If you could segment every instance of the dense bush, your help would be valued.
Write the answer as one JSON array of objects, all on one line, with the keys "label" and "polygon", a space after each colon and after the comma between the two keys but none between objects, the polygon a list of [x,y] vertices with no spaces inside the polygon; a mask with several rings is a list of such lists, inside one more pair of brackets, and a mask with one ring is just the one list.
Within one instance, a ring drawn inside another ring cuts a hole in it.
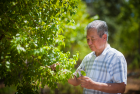
[{"label": "dense bush", "polygon": [[[63,32],[63,28],[67,23],[72,24],[72,20],[67,16],[75,14],[75,9],[77,6],[78,0],[4,0],[0,2],[0,9],[1,7],[0,14],[0,51],[1,49],[0,56],[0,80],[3,80],[5,85],[15,85],[17,88],[17,93],[21,94],[36,93],[40,84],[43,88],[46,84],[51,88],[55,88],[59,82],[65,82],[70,76],[71,78],[72,71],[71,71],[75,64],[78,59],[78,53],[71,58],[70,57],[70,52],[63,53],[59,48],[63,45],[65,46],[64,40],[64,36],[59,34]],[[51,70],[50,65],[56,64],[56,70]]]}]

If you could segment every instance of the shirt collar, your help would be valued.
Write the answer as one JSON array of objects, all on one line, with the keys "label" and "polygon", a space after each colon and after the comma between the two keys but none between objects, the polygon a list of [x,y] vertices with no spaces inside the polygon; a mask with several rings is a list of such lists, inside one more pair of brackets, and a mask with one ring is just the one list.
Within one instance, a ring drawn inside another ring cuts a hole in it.
[{"label": "shirt collar", "polygon": [[101,55],[106,55],[107,52],[110,47],[111,49],[110,44],[107,44],[107,46],[104,50]]}]

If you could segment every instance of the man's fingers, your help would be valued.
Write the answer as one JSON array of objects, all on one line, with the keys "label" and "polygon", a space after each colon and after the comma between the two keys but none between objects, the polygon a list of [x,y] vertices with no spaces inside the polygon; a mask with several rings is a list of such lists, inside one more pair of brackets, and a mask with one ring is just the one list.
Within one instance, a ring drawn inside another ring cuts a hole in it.
[{"label": "man's fingers", "polygon": [[55,70],[56,66],[56,64],[54,64],[50,66],[52,70]]},{"label": "man's fingers", "polygon": [[86,85],[86,83],[81,83],[81,87],[83,87],[83,89]]},{"label": "man's fingers", "polygon": [[86,78],[82,76],[77,79],[80,80],[83,84],[86,80]]},{"label": "man's fingers", "polygon": [[89,77],[83,76],[79,76],[81,77],[77,78],[82,80],[83,79],[87,79]]},{"label": "man's fingers", "polygon": [[81,76],[77,79],[82,80],[83,80],[82,76]]},{"label": "man's fingers", "polygon": [[82,85],[81,83],[81,87],[84,87],[83,83]]}]

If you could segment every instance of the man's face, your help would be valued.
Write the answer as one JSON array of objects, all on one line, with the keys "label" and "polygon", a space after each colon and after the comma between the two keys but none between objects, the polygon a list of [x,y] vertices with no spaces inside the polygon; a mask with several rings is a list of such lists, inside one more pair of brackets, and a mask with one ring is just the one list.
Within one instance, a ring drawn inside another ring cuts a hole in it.
[{"label": "man's face", "polygon": [[90,28],[92,29],[88,29],[87,32],[87,42],[89,46],[89,47],[92,51],[99,52],[103,50],[105,45],[105,40],[106,42],[104,35],[103,35],[101,39],[97,33],[97,30],[94,28]]}]

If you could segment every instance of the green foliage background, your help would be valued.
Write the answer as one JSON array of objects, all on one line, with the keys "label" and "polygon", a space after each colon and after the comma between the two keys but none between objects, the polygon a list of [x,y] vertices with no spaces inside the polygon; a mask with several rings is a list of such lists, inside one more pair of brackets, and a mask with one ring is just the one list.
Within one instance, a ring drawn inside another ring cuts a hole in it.
[{"label": "green foliage background", "polygon": [[121,7],[121,11],[119,15],[118,14],[118,18],[117,22],[119,26],[118,27],[119,29],[117,33],[116,32],[115,41],[117,43],[113,45],[120,50],[122,52],[123,52],[127,59],[128,63],[128,69],[134,70],[139,69],[140,69],[140,13],[139,9],[140,11],[140,5],[139,7],[140,1],[138,0],[128,0],[130,1],[123,3],[125,4]]}]

